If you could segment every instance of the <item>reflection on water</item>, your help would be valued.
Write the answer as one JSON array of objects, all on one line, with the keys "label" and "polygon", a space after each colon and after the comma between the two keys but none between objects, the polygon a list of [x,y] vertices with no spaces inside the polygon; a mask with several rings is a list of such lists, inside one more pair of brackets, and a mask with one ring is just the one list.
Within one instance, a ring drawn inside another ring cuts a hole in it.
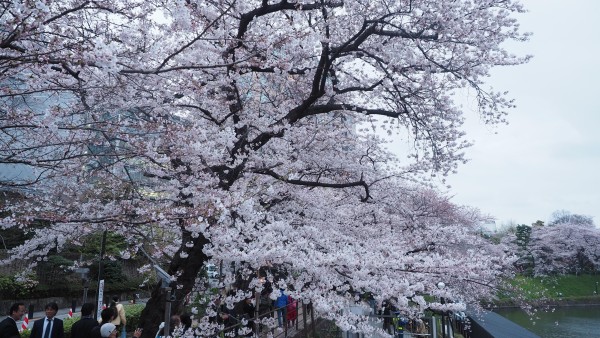
[{"label": "reflection on water", "polygon": [[544,338],[569,338],[592,337],[600,337],[600,306],[595,305],[593,306],[577,306],[559,307],[541,310],[536,311],[532,316],[527,315],[523,310],[514,308],[506,309],[498,309],[494,311],[499,314],[537,334]]}]

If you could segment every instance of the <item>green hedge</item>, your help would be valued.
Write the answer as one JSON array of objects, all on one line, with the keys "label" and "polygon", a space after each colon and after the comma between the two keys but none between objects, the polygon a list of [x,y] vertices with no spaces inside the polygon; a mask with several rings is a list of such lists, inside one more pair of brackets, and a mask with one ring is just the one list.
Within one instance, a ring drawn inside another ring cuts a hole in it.
[{"label": "green hedge", "polygon": [[24,282],[19,280],[18,276],[12,275],[7,276],[5,275],[0,275],[0,299],[10,299],[11,297],[19,299],[27,297],[35,287],[35,283],[27,282],[24,285]]},{"label": "green hedge", "polygon": [[[145,304],[124,304],[127,320],[126,330],[129,332],[133,332],[139,326],[141,313],[145,306]],[[65,338],[71,338],[71,329],[74,323],[80,319],[78,318],[73,318],[69,319],[64,319],[64,328]],[[30,338],[30,330],[25,330],[21,332],[21,338]]]},{"label": "green hedge", "polygon": [[73,317],[75,318],[70,318],[64,319],[63,323],[64,323],[65,338],[70,338],[71,336],[71,331],[73,324],[79,320],[79,318],[77,318]]},{"label": "green hedge", "polygon": [[139,328],[141,314],[143,309],[145,308],[145,304],[131,304],[127,305],[124,305],[125,313],[126,313],[127,323],[126,328],[127,332],[133,332],[138,326]]}]

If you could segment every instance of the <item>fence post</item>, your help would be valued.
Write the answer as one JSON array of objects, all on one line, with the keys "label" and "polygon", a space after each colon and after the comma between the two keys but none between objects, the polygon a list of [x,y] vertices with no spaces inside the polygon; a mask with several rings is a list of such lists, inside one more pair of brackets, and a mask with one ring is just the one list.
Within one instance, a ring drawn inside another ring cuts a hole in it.
[{"label": "fence post", "polygon": [[284,323],[285,337],[289,336],[288,335],[288,328],[287,311],[287,304],[283,309],[283,317]]},{"label": "fence post", "polygon": [[296,331],[298,330],[299,326],[299,321],[298,317],[299,313],[299,303],[296,299],[296,310],[295,308],[296,314],[295,324],[296,326]]},{"label": "fence post", "polygon": [[311,304],[311,312],[310,310],[311,316],[311,324],[313,337],[316,337],[316,330],[314,318],[314,309]]},{"label": "fence post", "polygon": [[303,300],[302,304],[303,312],[303,321],[304,327],[303,325],[304,331],[304,337],[307,338],[308,338],[308,334],[307,319],[307,307]]}]

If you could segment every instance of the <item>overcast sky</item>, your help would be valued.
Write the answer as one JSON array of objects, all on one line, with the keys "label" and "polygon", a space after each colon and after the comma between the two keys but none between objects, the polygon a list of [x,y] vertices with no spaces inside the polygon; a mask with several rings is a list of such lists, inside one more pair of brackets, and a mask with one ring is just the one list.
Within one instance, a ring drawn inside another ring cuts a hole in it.
[{"label": "overcast sky", "polygon": [[518,106],[509,115],[510,124],[493,130],[481,124],[472,112],[468,123],[468,137],[477,143],[468,152],[470,163],[460,166],[458,175],[448,178],[454,203],[476,206],[482,211],[497,218],[497,224],[512,222],[529,225],[537,220],[549,221],[554,211],[565,210],[578,214],[593,216],[596,226],[600,225],[600,15],[600,0],[522,0],[529,12],[521,16],[521,28],[534,34],[529,42],[510,46],[510,50],[520,54],[531,54],[535,57],[526,65],[498,69],[493,73],[489,83],[498,90],[508,90]]}]

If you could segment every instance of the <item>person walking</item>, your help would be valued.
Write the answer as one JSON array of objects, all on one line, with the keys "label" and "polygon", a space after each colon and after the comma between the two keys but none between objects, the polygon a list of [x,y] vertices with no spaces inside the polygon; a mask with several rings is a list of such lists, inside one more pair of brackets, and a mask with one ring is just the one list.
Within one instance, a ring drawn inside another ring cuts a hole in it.
[{"label": "person walking", "polygon": [[275,303],[275,307],[277,310],[278,322],[278,326],[281,328],[284,323],[285,323],[287,327],[287,317],[286,310],[288,302],[288,297],[285,293],[285,289],[280,289],[280,296],[276,299]]},{"label": "person walking", "polygon": [[81,319],[73,324],[71,331],[71,338],[88,338],[91,336],[91,332],[93,328],[99,325],[97,321],[93,318],[94,304],[90,303],[84,303],[81,308]]},{"label": "person walking", "polygon": [[115,308],[116,310],[115,318],[110,322],[113,324],[117,327],[118,328],[116,329],[121,331],[121,338],[126,338],[126,315],[124,307],[119,301],[119,297],[114,295],[113,299],[113,303],[112,301],[111,307]]},{"label": "person walking", "polygon": [[46,317],[35,321],[29,338],[64,338],[64,328],[62,319],[55,318],[58,311],[58,305],[54,302],[50,302],[45,307],[45,311]]},{"label": "person walking", "polygon": [[25,313],[25,305],[22,303],[13,303],[9,310],[9,316],[0,323],[0,338],[21,338],[19,333],[16,322],[22,318]]},{"label": "person walking", "polygon": [[290,296],[288,296],[288,303],[286,307],[287,315],[288,327],[292,327],[297,323],[297,319],[298,313],[297,308],[298,304],[296,300]]}]

